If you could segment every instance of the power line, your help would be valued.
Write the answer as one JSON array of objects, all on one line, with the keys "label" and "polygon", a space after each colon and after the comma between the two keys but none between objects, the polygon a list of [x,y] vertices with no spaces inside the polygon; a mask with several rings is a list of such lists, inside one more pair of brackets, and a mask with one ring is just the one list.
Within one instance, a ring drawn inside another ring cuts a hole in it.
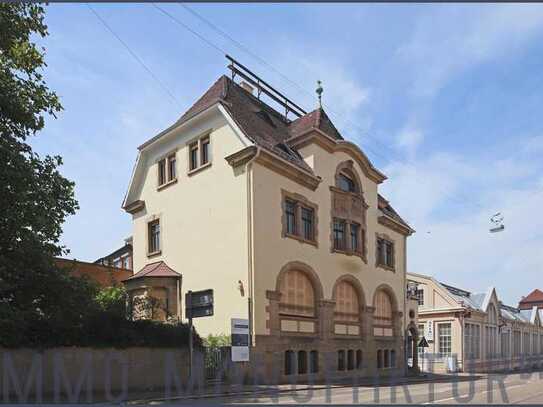
[{"label": "power line", "polygon": [[152,3],[154,7],[167,16],[173,21],[184,28],[203,41],[211,47],[218,51],[225,56],[227,53],[226,51],[215,44],[208,40],[203,36],[191,28],[173,15],[162,8],[155,3]]},{"label": "power line", "polygon": [[178,101],[168,88],[153,72],[145,63],[130,47],[120,36],[115,33],[115,32],[110,26],[97,12],[89,3],[86,3],[87,6],[91,11],[108,31],[119,41],[130,54],[148,73],[155,81],[167,94],[178,107],[179,103]]},{"label": "power line", "polygon": [[[311,92],[307,91],[303,86],[290,78],[230,35],[196,11],[184,4],[178,4],[205,24],[225,38],[232,42],[236,47],[250,56],[280,76],[286,81],[297,88],[302,92],[308,95],[313,96]],[[394,159],[405,165],[416,168],[415,164],[400,156],[391,148],[370,135],[356,123],[349,119],[345,113],[340,113],[331,108],[327,105],[323,104],[327,110],[337,116],[342,117],[350,124],[355,127],[364,132],[364,136],[373,141],[390,152]],[[214,48],[226,54],[226,52],[215,45],[198,33],[187,27],[184,23],[180,23],[187,29]],[[376,156],[388,162],[393,162],[393,160],[378,152],[370,146],[364,147]],[[453,195],[449,195],[448,200],[456,200],[460,203],[464,204],[468,201]],[[475,206],[483,210],[483,206],[474,201],[470,202]],[[179,22],[174,16],[161,10],[171,18]]]},{"label": "power line", "polygon": [[[225,38],[229,40],[239,49],[246,53],[277,74],[296,88],[303,93],[313,98],[314,95],[297,82],[293,80],[258,55],[253,52],[248,48],[212,22],[207,19],[199,13],[185,4],[179,3],[178,4],[194,16]],[[341,118],[344,118],[347,122],[365,133],[364,136],[392,152],[392,149],[367,133],[364,129],[349,119],[346,114],[336,111],[326,104],[323,104],[328,111]],[[370,148],[369,148],[373,153],[387,161],[391,161],[391,160],[377,153]]]}]

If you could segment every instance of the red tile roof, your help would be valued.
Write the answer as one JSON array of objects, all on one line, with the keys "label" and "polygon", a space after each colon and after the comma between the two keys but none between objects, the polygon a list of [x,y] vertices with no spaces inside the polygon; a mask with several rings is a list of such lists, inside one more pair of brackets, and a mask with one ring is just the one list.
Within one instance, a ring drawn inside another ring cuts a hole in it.
[{"label": "red tile roof", "polygon": [[[290,138],[313,128],[319,129],[334,139],[343,139],[331,121],[322,108],[317,109],[293,121],[287,119],[280,113],[262,101],[228,77],[223,75],[182,115],[175,125],[182,124],[217,103],[221,103],[245,135],[257,145],[266,149],[310,173],[314,173],[297,152],[285,146],[285,142]],[[166,132],[163,132],[142,145],[140,149],[162,136]]]},{"label": "red tile roof", "polygon": [[520,302],[520,304],[526,303],[543,302],[543,291],[539,290],[540,289],[535,289],[527,296],[522,298]]},{"label": "red tile roof", "polygon": [[385,199],[382,195],[378,194],[378,208],[384,213],[388,216],[407,227],[407,228],[412,229],[409,225],[396,211],[390,204],[388,200]]},{"label": "red tile roof", "polygon": [[318,129],[334,139],[343,140],[343,138],[326,113],[322,108],[319,108],[293,121],[289,126],[289,131],[292,137],[294,137],[304,133],[309,130],[314,129]]},{"label": "red tile roof", "polygon": [[181,274],[177,272],[168,266],[163,261],[159,261],[154,263],[148,264],[135,274],[123,281],[126,281],[146,277],[173,277],[180,278]]},{"label": "red tile roof", "polygon": [[101,287],[108,287],[117,285],[132,275],[132,271],[127,269],[118,268],[75,260],[56,258],[55,261],[56,265],[61,268],[68,269],[73,276],[80,277],[85,277],[96,282]]}]

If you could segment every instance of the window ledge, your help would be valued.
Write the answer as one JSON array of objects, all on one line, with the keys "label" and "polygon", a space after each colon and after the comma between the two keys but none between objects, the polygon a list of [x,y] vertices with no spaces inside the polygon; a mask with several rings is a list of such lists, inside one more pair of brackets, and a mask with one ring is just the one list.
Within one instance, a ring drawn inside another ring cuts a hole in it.
[{"label": "window ledge", "polygon": [[309,240],[297,235],[292,234],[288,233],[284,233],[283,237],[288,238],[290,238],[299,241],[300,243],[304,243],[309,244],[313,246],[318,247],[318,244],[316,240]]},{"label": "window ledge", "polygon": [[176,178],[173,179],[157,187],[157,191],[163,190],[164,189],[176,183],[177,183],[178,179]]},{"label": "window ledge", "polygon": [[336,253],[345,255],[349,256],[353,256],[358,257],[366,263],[368,262],[361,252],[357,252],[350,250],[345,250],[332,248],[332,253]]},{"label": "window ledge", "polygon": [[395,336],[382,336],[374,335],[374,339],[376,340],[383,341],[388,341],[393,342],[397,340],[397,337]]},{"label": "window ledge", "polygon": [[191,176],[205,169],[210,167],[212,163],[211,164],[211,161],[209,162],[189,171],[186,175]]},{"label": "window ledge", "polygon": [[380,268],[390,271],[395,272],[395,267],[387,266],[388,265],[378,263],[377,265],[376,263],[376,267],[379,268]]},{"label": "window ledge", "polygon": [[157,250],[159,251],[152,252],[148,252],[147,255],[148,258],[155,257],[161,255],[161,250]]}]

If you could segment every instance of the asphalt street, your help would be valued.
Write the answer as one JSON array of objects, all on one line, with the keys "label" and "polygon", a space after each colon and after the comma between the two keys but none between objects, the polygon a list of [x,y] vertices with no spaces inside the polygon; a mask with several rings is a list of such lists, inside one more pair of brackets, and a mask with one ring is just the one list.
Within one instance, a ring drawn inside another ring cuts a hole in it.
[{"label": "asphalt street", "polygon": [[543,372],[533,372],[535,373],[499,375],[486,375],[459,381],[454,380],[436,383],[422,383],[393,386],[373,387],[369,386],[349,387],[331,387],[331,388],[281,392],[273,396],[260,394],[250,395],[164,401],[147,402],[146,405],[174,405],[214,405],[281,404],[344,404],[475,404],[543,404]]}]

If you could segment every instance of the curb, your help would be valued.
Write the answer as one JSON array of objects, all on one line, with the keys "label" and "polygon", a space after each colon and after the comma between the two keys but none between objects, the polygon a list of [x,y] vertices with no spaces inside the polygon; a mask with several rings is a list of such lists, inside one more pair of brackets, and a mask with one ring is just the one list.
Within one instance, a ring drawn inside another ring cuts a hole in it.
[{"label": "curb", "polygon": [[[336,384],[318,385],[307,385],[303,387],[276,389],[248,390],[242,391],[210,393],[189,395],[185,396],[179,396],[164,398],[152,398],[128,400],[124,403],[129,405],[153,402],[163,402],[179,400],[190,400],[229,397],[257,395],[276,394],[291,392],[296,392],[310,390],[320,390],[328,388],[341,388],[354,387],[354,383],[334,383]],[[407,380],[393,382],[379,383],[378,384],[369,382],[365,383],[359,383],[357,387],[386,387],[392,385],[399,386],[409,384],[440,383],[451,381],[452,377],[441,377],[431,378],[427,376],[421,376]],[[474,380],[480,380],[484,378],[484,374],[471,377]],[[465,381],[469,380],[470,376],[457,376],[461,381]]]}]

